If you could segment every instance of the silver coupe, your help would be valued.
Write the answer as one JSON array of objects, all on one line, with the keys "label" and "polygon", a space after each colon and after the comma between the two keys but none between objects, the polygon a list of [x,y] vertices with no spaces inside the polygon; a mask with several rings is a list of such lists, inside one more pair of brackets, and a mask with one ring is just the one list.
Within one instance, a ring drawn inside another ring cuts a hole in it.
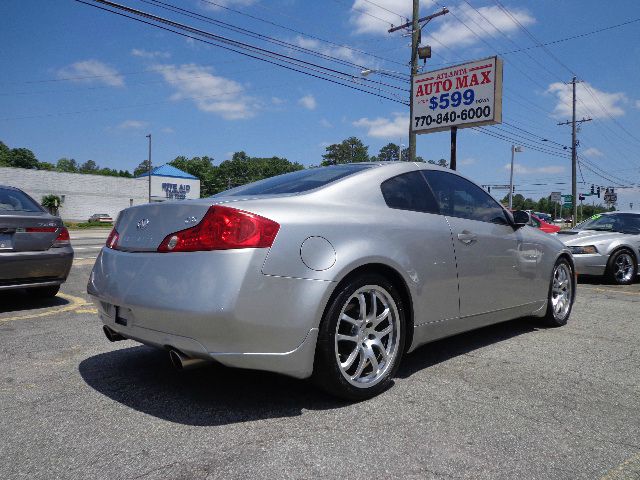
[{"label": "silver coupe", "polygon": [[427,342],[499,322],[526,316],[540,317],[548,326],[562,326],[568,321],[575,295],[575,278],[572,254],[557,238],[525,225],[529,217],[523,212],[509,213],[480,187],[455,172],[424,164],[394,162],[348,164],[298,171],[232,189],[210,198],[134,206],[123,211],[96,261],[87,288],[97,305],[105,334],[111,341],[130,339],[168,350],[175,367],[187,368],[213,361],[229,366],[270,371],[313,380],[330,393],[352,400],[366,399],[388,388],[403,356]]},{"label": "silver coupe", "polygon": [[595,215],[572,229],[558,232],[558,236],[573,253],[578,274],[604,276],[609,282],[622,285],[631,283],[636,279],[638,272],[638,261],[640,254],[640,213],[634,212],[612,212]]}]

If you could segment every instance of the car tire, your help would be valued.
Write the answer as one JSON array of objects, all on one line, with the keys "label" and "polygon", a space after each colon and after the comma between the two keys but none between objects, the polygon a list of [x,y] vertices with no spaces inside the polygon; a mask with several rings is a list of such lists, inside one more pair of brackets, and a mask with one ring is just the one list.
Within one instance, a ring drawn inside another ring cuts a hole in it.
[{"label": "car tire", "polygon": [[330,300],[320,324],[314,366],[313,382],[321,388],[332,395],[351,401],[361,401],[375,396],[387,389],[392,383],[392,379],[397,371],[403,354],[406,335],[405,312],[401,296],[395,287],[383,276],[376,274],[363,274],[349,280],[336,291]]},{"label": "car tire", "polygon": [[35,297],[40,298],[50,298],[55,297],[58,293],[60,289],[60,285],[54,286],[40,287],[29,289],[29,293]]},{"label": "car tire", "polygon": [[608,282],[613,284],[622,285],[628,285],[633,283],[638,271],[638,263],[634,253],[624,247],[614,252],[610,257],[607,266],[605,275]]},{"label": "car tire", "polygon": [[553,327],[558,327],[566,325],[571,312],[575,297],[575,279],[574,270],[571,264],[566,258],[562,257],[556,261],[552,273],[549,288],[546,314],[543,318],[543,322],[546,326]]}]

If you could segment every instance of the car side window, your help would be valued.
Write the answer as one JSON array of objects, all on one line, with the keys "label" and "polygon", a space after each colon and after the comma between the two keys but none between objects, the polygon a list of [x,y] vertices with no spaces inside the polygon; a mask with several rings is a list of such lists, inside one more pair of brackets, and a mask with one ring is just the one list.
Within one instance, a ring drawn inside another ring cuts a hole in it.
[{"label": "car side window", "polygon": [[390,208],[430,213],[439,213],[437,203],[425,180],[419,171],[415,171],[396,176],[385,181],[381,185],[381,190],[386,203]]},{"label": "car side window", "polygon": [[445,215],[480,221],[507,225],[508,221],[502,208],[493,198],[473,183],[457,175],[437,170],[425,170],[424,173],[436,197],[441,213]]},{"label": "car side window", "polygon": [[541,224],[536,218],[531,215],[529,216],[530,220],[529,225],[532,226],[536,228],[540,228]]}]

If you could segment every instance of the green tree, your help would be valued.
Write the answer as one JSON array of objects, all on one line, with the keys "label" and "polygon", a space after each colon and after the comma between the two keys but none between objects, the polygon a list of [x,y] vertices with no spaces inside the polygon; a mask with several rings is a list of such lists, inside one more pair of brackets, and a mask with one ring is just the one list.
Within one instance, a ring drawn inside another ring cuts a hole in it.
[{"label": "green tree", "polygon": [[99,169],[99,167],[95,161],[91,160],[88,160],[82,164],[79,168],[80,173],[95,174]]},{"label": "green tree", "polygon": [[2,142],[0,140],[0,167],[5,166],[9,166],[9,158],[10,150],[8,146]]},{"label": "green tree", "polygon": [[387,145],[383,146],[380,150],[376,161],[399,161],[399,146],[394,143],[388,143]]},{"label": "green tree", "polygon": [[449,163],[443,158],[442,158],[437,161],[432,160],[428,160],[427,163],[435,165],[442,167],[447,168],[449,167]]},{"label": "green tree", "polygon": [[148,160],[144,160],[134,169],[133,176],[137,177],[143,174],[147,174],[149,170],[149,164]]},{"label": "green tree", "polygon": [[55,170],[55,165],[51,163],[47,162],[38,162],[37,169],[40,170],[44,170],[51,171]]},{"label": "green tree", "polygon": [[74,159],[64,158],[60,158],[56,164],[56,171],[62,172],[77,173],[78,169],[77,163]]},{"label": "green tree", "polygon": [[213,164],[213,158],[207,156],[199,157],[194,157],[190,159],[184,156],[178,156],[168,164],[199,178],[201,182],[201,196],[206,197],[216,193],[213,183],[216,168]]},{"label": "green tree", "polygon": [[20,168],[35,169],[38,165],[38,161],[34,154],[31,150],[24,148],[15,148],[10,150],[8,159],[9,166]]},{"label": "green tree", "polygon": [[303,165],[296,162],[291,162],[285,158],[275,157],[266,158],[260,157],[249,157],[244,151],[234,153],[231,160],[224,161],[215,169],[210,188],[213,193],[217,193],[237,186],[282,174],[304,169]]},{"label": "green tree", "polygon": [[326,147],[326,153],[322,155],[323,159],[321,165],[325,166],[328,165],[347,163],[366,162],[370,160],[368,153],[368,147],[363,144],[361,140],[356,137],[350,137],[344,140],[339,144],[333,144]]},{"label": "green tree", "polygon": [[[410,161],[409,147],[407,147],[402,150],[402,161]],[[425,161],[422,156],[416,155],[415,160],[417,162],[425,163]]]}]

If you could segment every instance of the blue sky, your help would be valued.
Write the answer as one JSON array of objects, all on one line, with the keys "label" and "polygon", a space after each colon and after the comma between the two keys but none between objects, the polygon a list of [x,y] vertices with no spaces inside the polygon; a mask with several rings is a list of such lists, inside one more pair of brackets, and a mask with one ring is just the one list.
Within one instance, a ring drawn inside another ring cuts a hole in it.
[{"label": "blue sky", "polygon": [[[210,155],[219,163],[240,149],[253,156],[282,156],[306,165],[319,163],[327,145],[353,135],[363,139],[372,155],[388,142],[407,144],[408,108],[400,103],[378,98],[166,32],[69,0],[16,0],[2,2],[0,97],[0,139],[12,147],[30,147],[40,160],[54,162],[61,157],[70,157],[82,162],[91,159],[106,167],[132,170],[147,154],[146,134],[152,133],[154,164],[166,163],[178,155]],[[570,87],[564,85],[574,71],[583,82],[578,89],[578,115],[595,117],[580,128],[580,154],[586,165],[578,179],[589,184],[632,186],[640,181],[640,21],[573,40],[504,55],[504,125],[483,129],[490,133],[507,136],[562,155],[561,145],[570,145],[570,128],[555,125],[569,118]],[[371,69],[408,73],[409,38],[385,31],[411,12],[411,0],[216,0],[217,6],[202,0],[165,0],[173,5]],[[426,69],[534,46],[534,40],[500,8],[500,3],[540,42],[550,42],[640,18],[640,3],[634,0],[603,1],[521,1],[469,0],[446,5],[452,12],[426,26],[422,41],[434,49]],[[466,129],[458,132],[459,170],[480,183],[508,183],[511,143]],[[537,199],[553,190],[570,193],[570,159],[525,148],[516,158],[516,191]],[[121,0],[125,4],[212,32],[344,71],[358,78],[361,69],[309,56],[165,10],[140,0]],[[449,133],[418,136],[418,154],[428,159],[449,158]],[[376,72],[356,82],[379,81],[395,87],[380,85],[379,93],[405,96],[402,83]],[[618,188],[620,208],[640,209],[640,192],[633,188]],[[437,2],[422,0],[422,15],[441,9]],[[232,8],[253,18],[221,7]]]}]

